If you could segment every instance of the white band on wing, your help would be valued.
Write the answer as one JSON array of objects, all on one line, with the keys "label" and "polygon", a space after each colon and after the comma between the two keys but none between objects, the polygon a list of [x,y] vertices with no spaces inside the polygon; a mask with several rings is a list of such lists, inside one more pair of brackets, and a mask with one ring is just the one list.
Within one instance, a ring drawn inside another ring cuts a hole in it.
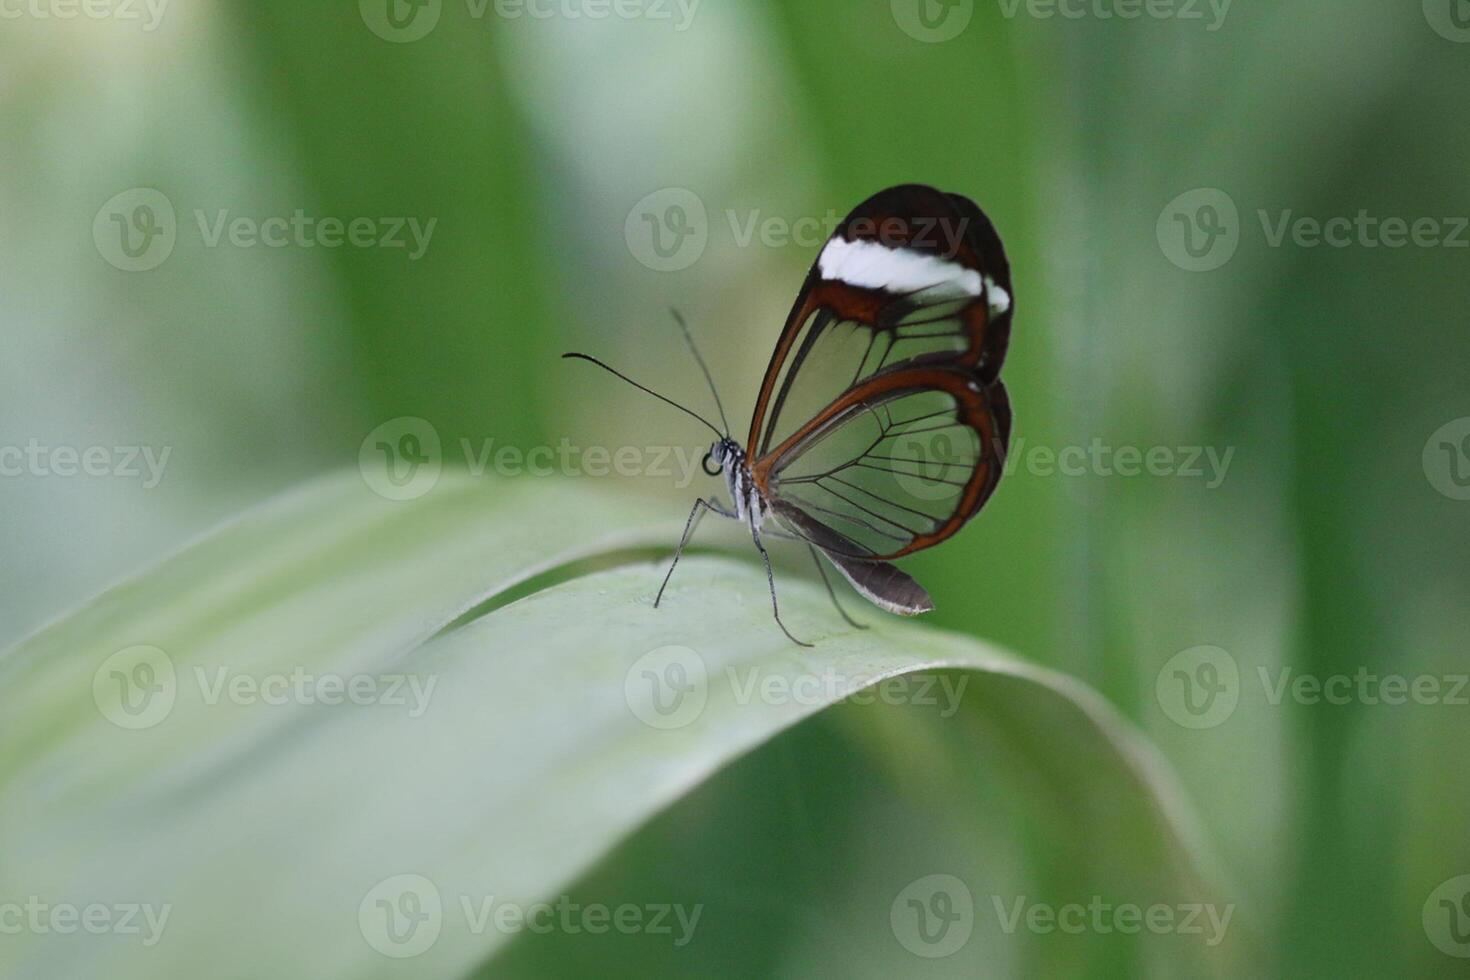
[{"label": "white band on wing", "polygon": [[960,264],[908,248],[891,248],[876,242],[861,240],[848,241],[839,236],[830,240],[819,257],[819,270],[824,279],[842,281],[854,286],[905,293],[941,286],[951,287],[958,295],[980,296],[984,287],[979,273]]},{"label": "white band on wing", "polygon": [[1011,298],[1008,292],[987,275],[984,279],[986,287],[989,292],[988,306],[992,317],[1005,313],[1010,309]]}]

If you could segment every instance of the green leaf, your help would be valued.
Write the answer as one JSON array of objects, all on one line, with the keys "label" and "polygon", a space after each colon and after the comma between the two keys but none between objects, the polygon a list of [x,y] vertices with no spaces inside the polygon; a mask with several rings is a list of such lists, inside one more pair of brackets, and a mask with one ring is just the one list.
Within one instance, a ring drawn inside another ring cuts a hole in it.
[{"label": "green leaf", "polygon": [[[968,773],[978,767],[1010,770],[1069,841],[1064,851],[1109,880],[1112,900],[1212,900],[1217,893],[1191,816],[1155,753],[1103,700],[1078,682],[975,641],[865,611],[874,628],[856,633],[839,620],[819,584],[784,573],[779,584],[785,621],[816,648],[795,648],[773,625],[763,571],[748,560],[690,555],[660,609],[651,606],[663,569],[635,550],[669,545],[679,521],[627,499],[548,479],[512,483],[446,475],[426,497],[399,503],[375,497],[355,474],[314,484],[252,513],[99,597],[1,656],[0,900],[104,908],[114,929],[28,927],[0,944],[6,976],[459,977],[509,947],[518,930],[482,916],[493,903],[530,906],[576,884],[642,826],[735,761],[821,709],[874,686],[910,703],[839,710],[846,736],[893,780],[931,803],[962,834],[979,813]],[[902,677],[935,670],[963,693],[949,712],[928,710]],[[1145,956],[1221,957],[1236,946],[1150,940]],[[918,965],[894,927],[884,953]],[[890,894],[884,892],[870,923],[888,923]],[[115,917],[141,905],[131,933]],[[587,573],[584,560],[618,565]]]}]

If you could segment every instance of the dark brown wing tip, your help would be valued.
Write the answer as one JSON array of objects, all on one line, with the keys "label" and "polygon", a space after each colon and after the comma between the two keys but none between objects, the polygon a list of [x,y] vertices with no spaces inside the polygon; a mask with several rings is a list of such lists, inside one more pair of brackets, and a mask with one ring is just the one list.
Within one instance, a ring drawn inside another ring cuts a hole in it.
[{"label": "dark brown wing tip", "polygon": [[855,559],[828,552],[827,556],[860,594],[885,611],[908,617],[932,611],[934,607],[929,594],[914,580],[895,566],[887,562]]},{"label": "dark brown wing tip", "polygon": [[896,600],[896,597],[888,597],[893,605],[886,607],[893,613],[906,617],[913,617],[925,614],[933,611],[935,607],[932,600],[925,590],[920,588],[917,595],[910,596],[905,600]]}]

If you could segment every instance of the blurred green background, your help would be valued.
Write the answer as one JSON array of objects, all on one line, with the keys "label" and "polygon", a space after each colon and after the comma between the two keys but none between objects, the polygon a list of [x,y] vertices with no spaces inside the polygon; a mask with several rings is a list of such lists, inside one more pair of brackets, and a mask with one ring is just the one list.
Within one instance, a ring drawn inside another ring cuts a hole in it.
[{"label": "blurred green background", "polygon": [[[827,222],[883,186],[920,181],[971,196],[991,215],[1010,250],[1018,309],[1005,376],[1016,412],[1014,468],[985,512],[958,538],[906,565],[937,599],[932,622],[1004,645],[1096,686],[1162,748],[1200,811],[1264,970],[1278,976],[1451,975],[1470,954],[1470,901],[1437,926],[1435,889],[1470,870],[1470,691],[1447,696],[1466,671],[1470,537],[1470,248],[1469,3],[1326,0],[1226,4],[974,0],[721,0],[600,7],[593,3],[159,1],[68,18],[65,0],[4,5],[0,29],[0,325],[0,446],[41,453],[0,457],[0,647],[251,504],[322,472],[353,467],[368,433],[404,415],[431,423],[450,466],[489,448],[675,446],[701,453],[707,437],[691,420],[556,354],[586,349],[702,409],[709,403],[666,310],[684,311],[710,359],[739,432],[773,341]],[[880,780],[850,748],[867,715],[846,707],[763,748],[639,834],[581,886],[591,895],[677,888],[750,910],[741,928],[709,926],[701,955],[638,942],[613,966],[597,944],[518,943],[503,969],[531,977],[575,965],[630,975],[696,967],[707,975],[1027,971],[997,930],[959,959],[932,962],[857,941],[874,927],[850,911],[881,889],[861,872],[914,845],[904,831],[942,823],[923,853],[934,871],[997,876],[1045,894],[1044,876],[957,816],[904,793],[903,758]],[[277,248],[216,230],[225,221],[294,216],[367,220],[360,243],[326,247],[322,226]],[[1046,962],[1076,975],[1128,975],[1140,963],[1134,947],[1056,936]],[[1068,475],[1044,455],[1092,445],[1170,449],[1172,465],[1130,477],[1091,462]],[[673,521],[711,481],[682,487],[676,471],[626,477],[581,473],[625,494],[666,499]],[[1361,676],[1437,679],[1440,697],[1388,705]],[[1300,676],[1355,678],[1344,704],[1275,691]],[[65,475],[57,447],[107,449],[108,473]],[[1218,712],[1192,714],[1181,677],[1223,678]],[[1054,835],[1017,809],[1004,822],[1057,863]],[[165,461],[157,480],[120,471],[129,446]],[[1230,462],[1216,480],[1181,466],[1196,446]],[[834,857],[825,867],[791,842],[817,839]],[[1000,784],[977,789],[977,807],[1000,808]],[[1333,242],[1311,230],[1340,217]]]}]

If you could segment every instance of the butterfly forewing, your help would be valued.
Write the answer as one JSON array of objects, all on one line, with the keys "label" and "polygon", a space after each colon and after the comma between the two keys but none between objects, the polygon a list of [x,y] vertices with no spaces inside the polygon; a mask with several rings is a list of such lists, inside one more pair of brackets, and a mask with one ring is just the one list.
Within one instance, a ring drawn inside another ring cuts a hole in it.
[{"label": "butterfly forewing", "polygon": [[890,367],[931,357],[962,356],[969,337],[953,327],[958,321],[951,316],[957,305],[953,300],[932,308],[922,307],[906,312],[896,305],[886,312],[902,315],[878,330],[861,320],[840,318],[829,306],[814,310],[798,336],[798,342],[776,388],[776,400],[759,447],[763,454],[782,444],[801,424],[814,417],[847,390]]},{"label": "butterfly forewing", "polygon": [[[838,533],[839,546],[813,540],[829,552],[875,561],[909,553],[943,540],[978,510],[995,486],[1009,433],[1009,406],[997,376],[1004,356],[1012,306],[1009,273],[998,237],[984,215],[968,199],[907,185],[882,192],[854,210],[824,247],[797,301],[766,374],[750,435],[755,474],[768,495]],[[813,541],[810,525],[792,529]]]}]

